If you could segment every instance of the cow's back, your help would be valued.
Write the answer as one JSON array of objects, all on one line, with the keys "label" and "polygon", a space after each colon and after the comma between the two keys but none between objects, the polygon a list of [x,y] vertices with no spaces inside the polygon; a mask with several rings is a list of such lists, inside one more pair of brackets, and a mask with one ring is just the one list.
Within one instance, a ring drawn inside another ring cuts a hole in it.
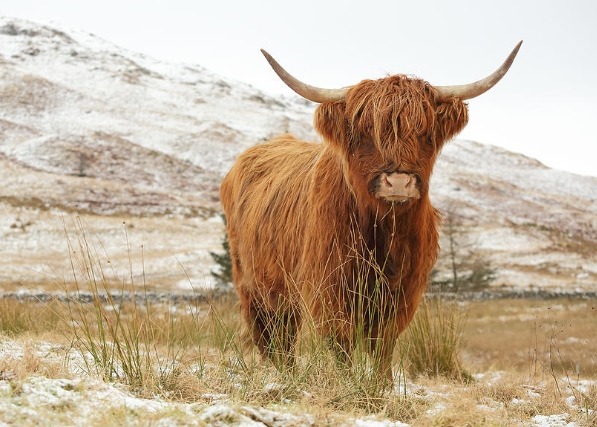
[{"label": "cow's back", "polygon": [[246,288],[257,287],[262,290],[281,292],[287,288],[286,284],[301,257],[307,202],[313,167],[320,155],[323,148],[321,144],[300,141],[289,135],[282,135],[272,140],[250,148],[240,155],[222,183],[221,190],[221,199],[226,215],[235,286]]}]

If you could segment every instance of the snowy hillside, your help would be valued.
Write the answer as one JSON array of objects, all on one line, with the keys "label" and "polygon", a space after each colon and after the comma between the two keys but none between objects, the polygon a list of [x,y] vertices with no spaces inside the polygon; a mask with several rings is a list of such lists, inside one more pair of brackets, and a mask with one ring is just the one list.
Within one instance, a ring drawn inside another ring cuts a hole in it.
[{"label": "snowy hillside", "polygon": [[[87,33],[0,17],[0,249],[3,253],[0,280],[8,289],[67,275],[69,262],[65,233],[74,211],[78,212],[89,230],[97,235],[113,258],[124,257],[122,224],[124,220],[132,249],[143,248],[144,274],[158,287],[201,286],[207,280],[212,266],[208,251],[217,250],[222,234],[222,223],[213,217],[219,211],[218,186],[238,152],[283,131],[310,140],[317,139],[312,127],[313,104],[298,98],[273,97],[244,83],[221,78],[198,65],[165,63],[122,49]],[[534,160],[490,146],[456,140],[445,146],[432,180],[432,198],[439,208],[457,213],[475,239],[475,250],[487,258],[499,274],[494,286],[556,288],[561,290],[594,289],[597,276],[597,179],[551,170]],[[264,60],[263,72],[275,77]]]},{"label": "snowy hillside", "polygon": [[[314,138],[310,125],[312,106],[298,99],[275,99],[247,85],[218,77],[199,66],[160,62],[116,47],[94,36],[73,30],[65,31],[27,22],[1,18],[0,23],[1,56],[0,81],[0,130],[4,136],[0,151],[4,160],[29,170],[57,175],[94,178],[105,192],[112,191],[108,184],[120,184],[127,197],[141,198],[140,204],[155,203],[161,206],[177,206],[172,197],[199,198],[203,200],[186,200],[187,204],[216,208],[218,182],[240,150],[281,132],[289,131],[306,138]],[[118,212],[117,208],[87,205],[80,197],[70,197],[65,190],[66,200],[59,198],[66,206],[101,214]],[[141,187],[161,200],[146,201],[144,195],[138,194],[130,187]],[[58,190],[79,186],[70,180],[51,183]],[[42,192],[50,197],[46,182],[41,182],[42,188],[31,188],[33,193]],[[122,209],[141,215],[146,212],[126,206]]]},{"label": "snowy hillside", "polygon": [[597,179],[550,169],[533,159],[498,148],[467,141],[454,141],[445,147],[438,161],[432,181],[432,199],[446,213],[453,211],[462,219],[472,237],[475,251],[484,255],[498,270],[498,278],[494,285],[518,288],[552,288],[566,293],[596,288],[597,268]]}]

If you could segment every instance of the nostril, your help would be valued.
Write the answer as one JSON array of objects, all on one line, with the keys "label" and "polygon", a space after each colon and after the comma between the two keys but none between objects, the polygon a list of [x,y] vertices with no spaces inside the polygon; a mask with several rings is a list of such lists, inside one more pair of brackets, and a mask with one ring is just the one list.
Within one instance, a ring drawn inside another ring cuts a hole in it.
[{"label": "nostril", "polygon": [[393,185],[389,179],[389,176],[387,174],[383,174],[384,182],[385,180],[384,184],[389,188],[392,188],[393,186]]}]

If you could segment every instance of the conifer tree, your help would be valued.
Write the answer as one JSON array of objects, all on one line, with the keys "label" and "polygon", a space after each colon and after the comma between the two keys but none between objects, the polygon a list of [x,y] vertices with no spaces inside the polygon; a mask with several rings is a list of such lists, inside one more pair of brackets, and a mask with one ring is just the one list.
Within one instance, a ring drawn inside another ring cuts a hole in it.
[{"label": "conifer tree", "polygon": [[[216,286],[221,287],[227,287],[232,281],[232,265],[229,247],[228,235],[226,232],[222,240],[222,246],[223,252],[219,253],[209,251],[212,258],[219,266],[219,271],[211,271],[212,276],[216,279]],[[226,224],[226,219],[224,214],[221,215],[225,226]]]}]

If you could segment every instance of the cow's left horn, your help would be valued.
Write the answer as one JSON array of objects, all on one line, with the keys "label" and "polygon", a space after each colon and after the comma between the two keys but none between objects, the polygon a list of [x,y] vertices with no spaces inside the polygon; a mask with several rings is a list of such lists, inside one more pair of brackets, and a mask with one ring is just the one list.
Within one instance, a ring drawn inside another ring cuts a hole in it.
[{"label": "cow's left horn", "polygon": [[453,97],[465,100],[474,98],[484,93],[493,87],[506,74],[514,60],[520,48],[522,41],[520,41],[513,50],[505,61],[494,73],[483,79],[470,84],[449,86],[434,86],[438,93],[438,99],[444,99]]},{"label": "cow's left horn", "polygon": [[284,83],[290,87],[295,92],[302,97],[314,102],[318,103],[339,101],[344,99],[347,93],[350,88],[334,89],[325,89],[311,86],[300,81],[291,75],[269,54],[265,50],[261,49],[261,51],[271,66]]}]

